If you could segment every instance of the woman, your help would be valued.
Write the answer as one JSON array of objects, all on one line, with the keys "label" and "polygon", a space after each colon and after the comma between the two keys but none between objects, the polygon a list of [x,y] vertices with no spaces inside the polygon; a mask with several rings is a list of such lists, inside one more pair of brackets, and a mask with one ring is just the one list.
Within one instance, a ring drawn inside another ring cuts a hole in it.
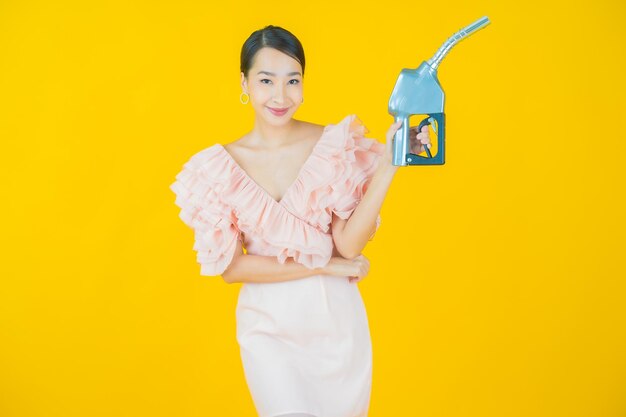
[{"label": "woman", "polygon": [[[241,102],[253,106],[256,121],[252,130],[239,139],[226,145],[216,144],[192,156],[171,186],[183,221],[195,230],[195,248],[202,275],[221,275],[227,283],[242,283],[236,308],[237,336],[246,380],[260,417],[348,417],[367,416],[372,376],[372,351],[366,311],[357,284],[369,271],[369,261],[360,253],[380,225],[379,211],[397,168],[391,162],[391,139],[401,123],[393,124],[387,133],[387,146],[364,136],[367,130],[355,115],[349,115],[337,124],[324,126],[297,120],[293,116],[303,101],[304,52],[298,39],[286,29],[270,25],[251,34],[241,50]],[[426,126],[418,136],[413,131],[414,153],[420,153],[429,140]]]}]

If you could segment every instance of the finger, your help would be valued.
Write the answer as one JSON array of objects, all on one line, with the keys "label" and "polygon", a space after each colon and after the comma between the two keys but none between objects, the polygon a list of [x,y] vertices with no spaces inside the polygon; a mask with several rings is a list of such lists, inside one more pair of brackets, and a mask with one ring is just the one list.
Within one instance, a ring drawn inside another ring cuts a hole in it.
[{"label": "finger", "polygon": [[399,123],[394,123],[389,129],[386,136],[388,140],[389,139],[392,138],[400,127],[401,125],[401,121],[397,122]]},{"label": "finger", "polygon": [[417,140],[418,138],[419,142],[426,144],[424,143],[430,143],[430,136],[422,133],[417,135]]}]

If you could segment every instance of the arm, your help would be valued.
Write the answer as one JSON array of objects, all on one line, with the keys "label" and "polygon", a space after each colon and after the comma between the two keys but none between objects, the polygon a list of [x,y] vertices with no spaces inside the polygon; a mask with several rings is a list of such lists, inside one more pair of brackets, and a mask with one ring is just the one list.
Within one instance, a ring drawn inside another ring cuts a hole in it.
[{"label": "arm", "polygon": [[310,269],[305,266],[294,261],[293,258],[287,258],[285,263],[281,264],[275,256],[266,256],[243,254],[242,245],[238,240],[238,246],[232,261],[222,275],[225,282],[230,283],[241,283],[245,282],[262,283],[277,282],[293,280],[307,277],[323,273],[324,268],[320,268]]},{"label": "arm", "polygon": [[340,219],[333,213],[332,231],[333,239],[339,253],[344,257],[348,259],[353,259],[359,255],[369,240],[376,230],[376,220],[382,206],[383,202],[397,169],[381,162],[376,170],[368,187],[361,200],[347,220]]},{"label": "arm", "polygon": [[[358,256],[376,231],[376,221],[385,197],[399,166],[393,165],[393,150],[392,145],[394,135],[403,122],[399,121],[390,126],[386,134],[385,150],[380,154],[377,166],[372,178],[359,203],[353,211],[348,219],[343,220],[333,214],[332,227],[333,238],[336,248],[343,257],[353,259]],[[416,130],[411,132],[412,140],[422,144],[430,144],[427,126],[423,126],[423,132],[418,135]]]}]

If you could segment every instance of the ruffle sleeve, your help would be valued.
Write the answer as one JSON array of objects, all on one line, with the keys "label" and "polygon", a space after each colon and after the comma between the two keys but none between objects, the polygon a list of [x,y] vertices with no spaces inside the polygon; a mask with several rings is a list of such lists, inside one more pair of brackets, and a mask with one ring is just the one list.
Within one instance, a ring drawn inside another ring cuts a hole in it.
[{"label": "ruffle sleeve", "polygon": [[[332,219],[332,213],[343,219],[348,219],[365,195],[377,167],[379,158],[384,154],[385,145],[374,139],[365,137],[369,131],[355,114],[347,116],[337,124],[326,126],[323,134],[311,158],[303,168],[303,172],[294,186],[296,198],[292,198],[287,202],[293,205],[296,211],[304,213],[304,217],[324,231],[328,233]],[[381,219],[379,212],[376,221],[376,232],[380,225]],[[370,238],[374,237],[375,231]]]},{"label": "ruffle sleeve", "polygon": [[200,267],[200,275],[207,276],[216,276],[221,275],[232,261],[237,245],[237,240],[242,240],[241,233],[239,229],[231,207],[222,200],[220,190],[228,179],[223,174],[212,162],[219,162],[216,152],[216,148],[212,147],[201,151],[194,155],[183,165],[183,169],[176,175],[176,179],[169,187],[176,195],[175,204],[181,209],[179,216],[185,224],[194,230],[194,243],[193,248],[197,253],[196,257]]},{"label": "ruffle sleeve", "polygon": [[[365,126],[357,117],[353,116],[347,128],[344,158],[350,165],[352,172],[339,180],[343,187],[337,189],[335,202],[332,211],[339,217],[343,219],[349,218],[360,202],[368,189],[378,165],[379,158],[384,154],[385,146],[376,140],[364,136],[369,132]],[[376,220],[376,228],[369,240],[373,238],[381,223],[380,212]]]}]

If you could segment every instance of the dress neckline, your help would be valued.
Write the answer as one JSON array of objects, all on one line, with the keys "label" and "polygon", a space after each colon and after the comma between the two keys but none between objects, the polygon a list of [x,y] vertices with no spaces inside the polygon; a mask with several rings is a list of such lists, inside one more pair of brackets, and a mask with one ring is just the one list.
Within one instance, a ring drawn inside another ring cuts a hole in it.
[{"label": "dress neckline", "polygon": [[320,137],[312,148],[312,150],[300,168],[295,178],[287,188],[282,197],[278,201],[264,188],[246,172],[225,148],[222,144],[217,144],[218,147],[237,169],[256,187],[268,198],[274,202],[274,203],[282,206],[290,192],[303,174],[305,166],[309,163],[316,152],[323,138],[327,131],[328,124],[324,129]]}]

